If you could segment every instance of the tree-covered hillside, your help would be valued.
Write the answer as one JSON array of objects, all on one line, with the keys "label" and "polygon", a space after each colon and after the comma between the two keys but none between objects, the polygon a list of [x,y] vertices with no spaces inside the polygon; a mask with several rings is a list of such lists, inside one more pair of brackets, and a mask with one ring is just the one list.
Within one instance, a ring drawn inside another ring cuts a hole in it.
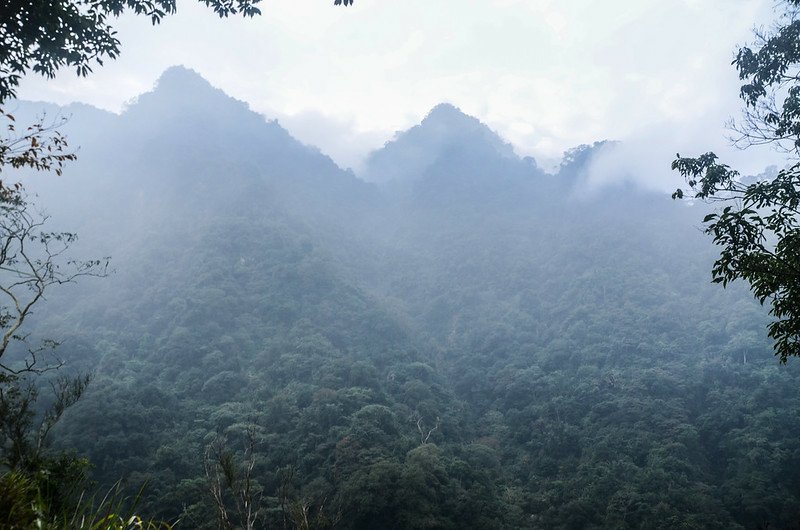
[{"label": "tree-covered hillside", "polygon": [[247,484],[257,511],[256,528],[752,528],[788,528],[800,521],[800,373],[794,365],[778,366],[766,336],[767,315],[745,290],[720,291],[708,283],[713,250],[695,226],[701,210],[625,184],[589,189],[584,176],[595,146],[577,149],[556,175],[547,174],[475,119],[446,104],[370,157],[365,181],[211,86],[192,72],[174,68],[119,116],[75,110],[70,123],[76,142],[93,133],[92,144],[59,183],[41,187],[41,199],[59,223],[80,233],[85,252],[112,256],[116,273],[106,280],[52,297],[37,315],[35,332],[60,337],[70,370],[95,372],[90,388],[53,431],[57,447],[74,449],[94,462],[93,477],[103,486],[122,478],[133,490],[147,480],[141,510],[192,528],[217,528],[214,484],[236,527],[241,526],[235,507]]}]

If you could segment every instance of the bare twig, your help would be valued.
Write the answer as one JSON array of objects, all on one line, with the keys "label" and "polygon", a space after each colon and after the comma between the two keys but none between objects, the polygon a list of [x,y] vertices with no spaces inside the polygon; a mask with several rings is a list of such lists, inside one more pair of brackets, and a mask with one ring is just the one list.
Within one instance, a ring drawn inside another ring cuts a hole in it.
[{"label": "bare twig", "polygon": [[54,349],[55,341],[45,341],[40,348],[28,348],[28,354],[21,367],[12,367],[2,361],[12,342],[27,343],[27,336],[19,332],[34,308],[53,286],[71,283],[80,277],[89,276],[101,277],[107,275],[108,259],[82,261],[64,259],[64,255],[77,238],[73,233],[46,232],[44,228],[48,219],[47,215],[31,213],[29,205],[20,195],[12,200],[0,200],[0,369],[8,373],[19,374],[24,372],[41,373],[58,367],[62,364],[60,360],[43,368],[38,365],[38,354]]},{"label": "bare twig", "polygon": [[431,435],[439,428],[440,424],[440,419],[438,416],[436,419],[436,423],[434,427],[430,429],[426,433],[423,427],[423,417],[420,416],[416,422],[417,428],[420,434],[420,440],[422,445],[426,444],[430,438]]},{"label": "bare twig", "polygon": [[[207,447],[204,461],[208,487],[211,498],[217,513],[219,528],[225,530],[240,528],[247,530],[254,530],[256,526],[262,495],[252,476],[255,465],[255,455],[254,451],[256,443],[255,429],[250,426],[245,434],[245,445],[243,459],[238,466],[233,453],[226,449],[226,439],[220,435]],[[229,508],[230,500],[226,502],[226,497],[233,500],[234,512]],[[238,518],[238,524],[234,524],[232,518]]]}]

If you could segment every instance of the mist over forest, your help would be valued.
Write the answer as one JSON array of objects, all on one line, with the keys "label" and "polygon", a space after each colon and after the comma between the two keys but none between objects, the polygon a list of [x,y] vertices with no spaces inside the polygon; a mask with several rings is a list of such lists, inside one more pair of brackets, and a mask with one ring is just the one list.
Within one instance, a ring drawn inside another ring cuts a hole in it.
[{"label": "mist over forest", "polygon": [[[683,202],[639,185],[627,175],[589,186],[593,163],[616,144],[602,140],[570,149],[556,171],[546,171],[479,120],[444,102],[368,156],[358,172],[341,168],[320,150],[295,139],[279,122],[254,112],[185,67],[173,67],[118,115],[81,104],[64,107],[16,100],[5,107],[20,122],[69,116],[60,130],[81,150],[62,176],[42,175],[25,181],[29,201],[47,211],[53,226],[79,234],[70,255],[111,258],[108,277],[84,279],[50,292],[26,324],[31,337],[58,339],[63,374],[94,374],[88,388],[51,429],[52,449],[88,458],[94,489],[105,492],[116,483],[131,497],[145,484],[135,511],[185,528],[452,528],[794,528],[800,519],[800,377],[797,363],[778,364],[766,330],[771,318],[743,284],[718,287],[709,272],[719,252],[700,226],[709,205]],[[238,509],[246,497],[258,516],[250,527]],[[49,375],[37,381],[45,407]],[[220,517],[220,504],[228,510],[228,527]]]}]

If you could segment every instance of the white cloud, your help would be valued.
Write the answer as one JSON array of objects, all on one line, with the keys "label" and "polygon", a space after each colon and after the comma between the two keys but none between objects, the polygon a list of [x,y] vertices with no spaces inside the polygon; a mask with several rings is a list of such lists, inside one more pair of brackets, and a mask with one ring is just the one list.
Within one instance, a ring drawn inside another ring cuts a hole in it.
[{"label": "white cloud", "polygon": [[[722,123],[739,108],[736,76],[729,63],[734,45],[748,40],[752,25],[771,16],[772,0],[682,0],[611,0],[600,2],[577,0],[408,0],[401,2],[358,0],[353,8],[335,8],[330,0],[305,2],[263,2],[261,18],[221,20],[196,2],[180,3],[178,15],[153,28],[146,20],[127,15],[118,22],[124,54],[86,79],[76,79],[67,71],[52,82],[31,76],[22,83],[21,97],[66,103],[75,99],[118,111],[128,99],[150,88],[162,70],[173,64],[187,65],[236,98],[248,101],[253,109],[279,118],[304,141],[315,143],[342,164],[356,166],[360,157],[397,131],[414,124],[437,102],[449,101],[490,124],[514,144],[518,152],[552,160],[567,147],[600,139],[633,139],[651,137],[646,131],[668,128],[678,137],[722,138]],[[319,131],[336,130],[336,134],[316,133],[311,118],[320,118]]]}]

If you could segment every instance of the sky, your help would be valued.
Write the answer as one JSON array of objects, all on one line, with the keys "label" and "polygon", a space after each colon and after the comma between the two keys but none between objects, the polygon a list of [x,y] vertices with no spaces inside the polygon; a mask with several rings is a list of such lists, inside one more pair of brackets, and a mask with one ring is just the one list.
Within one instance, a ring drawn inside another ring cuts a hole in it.
[{"label": "sky", "polygon": [[749,43],[753,28],[773,20],[774,0],[357,0],[353,7],[334,7],[332,0],[263,0],[259,18],[222,20],[196,1],[178,0],[178,13],[154,27],[144,18],[126,14],[116,23],[123,54],[83,79],[66,70],[52,81],[31,74],[22,80],[19,98],[65,104],[77,100],[120,113],[137,95],[150,90],[162,71],[177,63],[193,69],[230,95],[247,102],[253,110],[279,120],[296,138],[318,147],[344,167],[359,169],[366,155],[403,130],[418,123],[436,103],[449,102],[486,123],[512,144],[520,156],[533,156],[545,167],[553,167],[567,148],[604,139],[620,140],[623,145],[597,168],[597,182],[625,173],[658,187],[674,176],[668,167],[676,152],[687,155],[714,150],[745,172],[758,172],[779,156],[765,149],[738,152],[729,146],[725,122],[739,113],[738,78],[731,64],[736,46]]}]

